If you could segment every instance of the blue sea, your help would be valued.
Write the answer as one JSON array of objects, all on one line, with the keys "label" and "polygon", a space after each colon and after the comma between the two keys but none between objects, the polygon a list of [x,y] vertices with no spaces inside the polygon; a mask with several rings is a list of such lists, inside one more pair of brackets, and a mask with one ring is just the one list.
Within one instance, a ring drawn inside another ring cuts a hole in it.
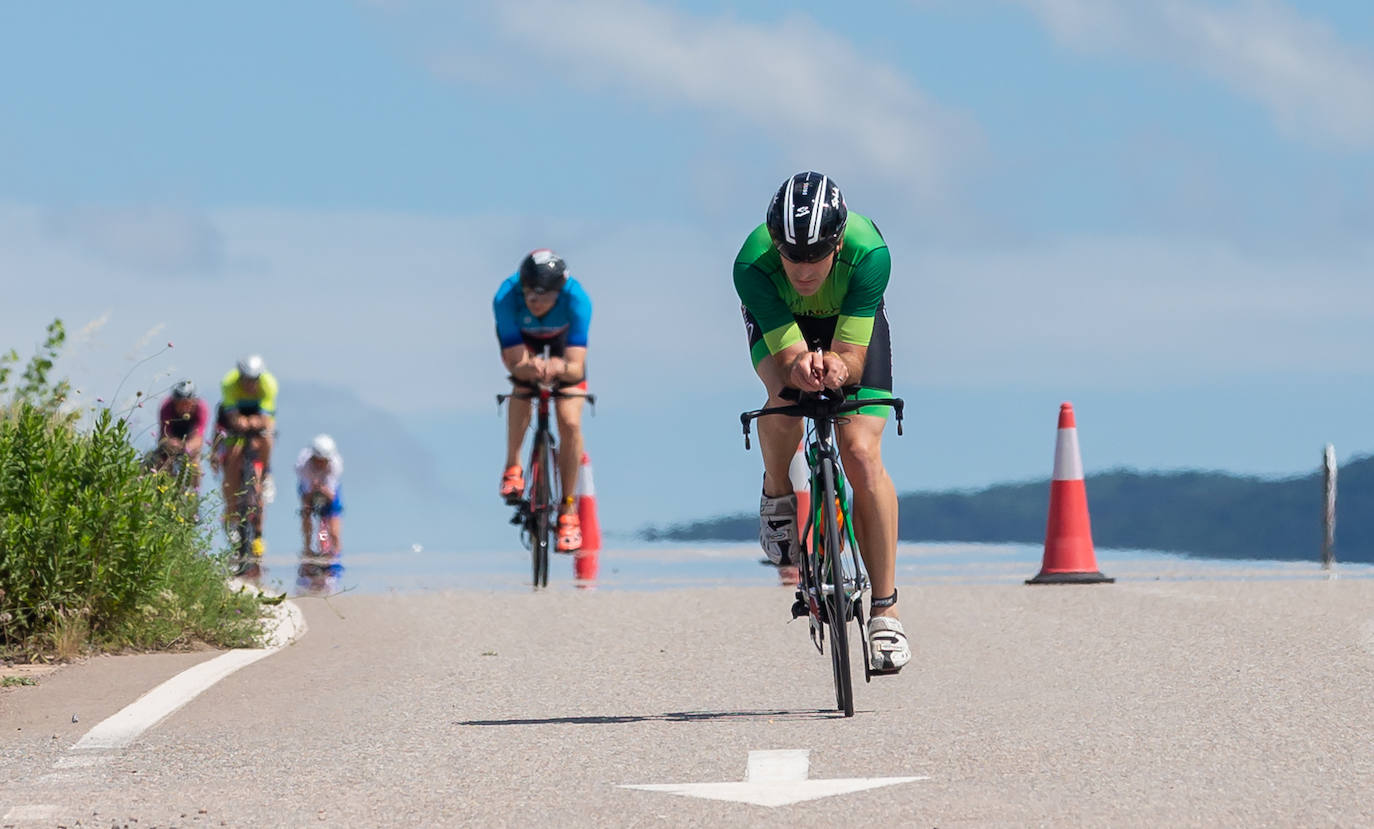
[{"label": "blue sea", "polygon": [[[598,554],[595,579],[577,580],[571,556],[555,555],[550,563],[549,589],[657,590],[722,586],[763,586],[780,584],[778,569],[763,564],[760,548],[755,543],[649,543],[630,541],[610,544]],[[511,548],[472,553],[419,549],[382,553],[344,551],[341,572],[326,592],[375,593],[445,589],[530,590],[530,554],[514,544]],[[1323,570],[1317,560],[1295,561],[1208,559],[1156,551],[1100,549],[1095,552],[1100,571],[1118,581],[1374,578],[1374,565],[1337,563],[1331,571]],[[1039,573],[1043,550],[1039,544],[903,543],[898,548],[898,584],[1017,585]],[[292,554],[268,551],[263,585],[295,593],[296,559]]]}]

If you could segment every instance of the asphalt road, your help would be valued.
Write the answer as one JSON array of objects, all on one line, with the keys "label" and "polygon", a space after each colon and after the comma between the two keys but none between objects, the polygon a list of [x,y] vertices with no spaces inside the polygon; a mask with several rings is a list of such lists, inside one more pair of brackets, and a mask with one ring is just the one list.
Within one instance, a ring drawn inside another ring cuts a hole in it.
[{"label": "asphalt road", "polygon": [[[814,652],[803,622],[785,623],[790,594],[781,588],[723,588],[662,591],[436,592],[298,600],[310,628],[300,641],[226,678],[121,750],[77,753],[71,747],[91,727],[168,677],[214,653],[100,658],[64,668],[33,687],[0,689],[0,826],[643,825],[1157,826],[1374,825],[1374,581],[1214,580],[1065,587],[901,585],[903,614],[917,657],[901,675],[856,685],[857,716],[835,716],[828,658]],[[623,788],[628,785],[744,781],[751,751],[809,750],[809,779],[893,777],[929,778],[774,807]]]}]

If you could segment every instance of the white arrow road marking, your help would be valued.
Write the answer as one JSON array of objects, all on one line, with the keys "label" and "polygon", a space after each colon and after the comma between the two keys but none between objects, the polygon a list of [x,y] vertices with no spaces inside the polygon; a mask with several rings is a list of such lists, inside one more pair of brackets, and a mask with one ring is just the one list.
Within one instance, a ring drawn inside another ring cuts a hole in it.
[{"label": "white arrow road marking", "polygon": [[800,802],[931,778],[922,776],[871,778],[809,779],[809,750],[750,751],[745,782],[622,785],[623,788],[662,792],[675,795],[747,803],[771,808]]},{"label": "white arrow road marking", "polygon": [[289,601],[273,607],[275,618],[267,647],[259,649],[235,649],[184,671],[151,690],[123,709],[96,725],[73,746],[73,750],[102,750],[122,748],[146,731],[228,675],[281,649],[305,632],[305,621],[299,608]]}]

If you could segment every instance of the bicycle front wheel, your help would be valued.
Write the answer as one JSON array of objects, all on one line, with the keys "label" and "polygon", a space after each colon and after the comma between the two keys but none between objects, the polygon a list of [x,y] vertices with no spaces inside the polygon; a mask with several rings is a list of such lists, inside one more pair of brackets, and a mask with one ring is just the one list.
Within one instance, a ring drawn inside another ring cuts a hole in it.
[{"label": "bicycle front wheel", "polygon": [[831,637],[831,652],[837,707],[847,717],[853,716],[854,710],[848,631],[848,621],[852,613],[850,606],[851,600],[846,582],[840,543],[839,505],[836,496],[836,477],[832,460],[821,459],[822,478],[821,507],[822,525],[817,532],[823,543],[822,581],[828,585],[827,604],[827,623]]},{"label": "bicycle front wheel", "polygon": [[547,586],[553,513],[551,477],[553,470],[551,463],[552,453],[546,434],[538,434],[533,448],[531,468],[533,473],[531,506],[531,544],[533,587]]}]

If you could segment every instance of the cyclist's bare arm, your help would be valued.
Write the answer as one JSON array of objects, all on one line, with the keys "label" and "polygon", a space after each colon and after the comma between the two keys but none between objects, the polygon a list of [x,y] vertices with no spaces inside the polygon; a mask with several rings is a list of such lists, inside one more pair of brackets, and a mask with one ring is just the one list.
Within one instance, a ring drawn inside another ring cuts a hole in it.
[{"label": "cyclist's bare arm", "polygon": [[[809,350],[805,342],[796,342],[784,348],[772,356],[780,371],[783,385],[813,392],[821,390],[822,362],[814,353]],[[770,395],[776,396],[780,389],[769,389]]]},{"label": "cyclist's bare arm", "polygon": [[580,383],[585,376],[586,347],[569,346],[564,349],[563,358],[550,358],[550,369],[553,374],[552,379],[558,382],[570,384]]},{"label": "cyclist's bare arm", "polygon": [[251,414],[246,414],[242,412],[231,412],[228,417],[228,424],[231,430],[236,432],[257,431],[271,431],[274,423],[273,417],[265,413]]},{"label": "cyclist's bare arm", "polygon": [[[832,343],[832,350],[825,353],[827,388],[837,388],[849,384],[858,384],[863,375],[868,347],[839,341]],[[844,368],[843,372],[830,364],[832,357],[842,363]],[[829,382],[832,377],[839,377],[838,382]]]},{"label": "cyclist's bare arm", "polygon": [[523,343],[502,349],[501,356],[503,363],[510,374],[518,379],[530,382],[538,382],[543,360],[534,356]]}]

